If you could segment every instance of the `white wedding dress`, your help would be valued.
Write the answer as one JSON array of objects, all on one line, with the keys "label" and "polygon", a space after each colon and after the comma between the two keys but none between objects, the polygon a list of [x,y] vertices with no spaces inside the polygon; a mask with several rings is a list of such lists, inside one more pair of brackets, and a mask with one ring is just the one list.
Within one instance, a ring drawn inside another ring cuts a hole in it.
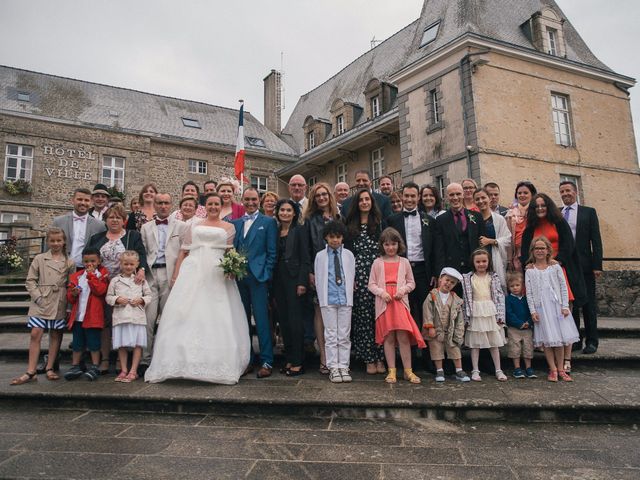
[{"label": "white wedding dress", "polygon": [[250,358],[250,344],[248,324],[237,286],[235,281],[226,279],[219,263],[235,232],[234,227],[230,225],[228,231],[223,228],[194,224],[187,233],[183,247],[191,251],[181,265],[179,275],[172,289],[162,314],[154,344],[151,364],[145,374],[145,381],[155,383],[177,378],[188,379],[221,384],[236,384],[248,365]]}]

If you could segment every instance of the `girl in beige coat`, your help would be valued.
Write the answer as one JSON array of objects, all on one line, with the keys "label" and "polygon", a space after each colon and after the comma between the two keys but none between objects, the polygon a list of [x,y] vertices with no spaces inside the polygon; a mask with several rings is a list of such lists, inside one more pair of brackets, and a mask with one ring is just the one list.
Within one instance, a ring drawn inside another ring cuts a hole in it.
[{"label": "girl in beige coat", "polygon": [[31,328],[28,365],[27,371],[22,375],[12,380],[10,385],[18,385],[37,380],[36,371],[42,337],[45,329],[49,330],[49,353],[46,368],[46,375],[48,380],[58,380],[59,376],[54,372],[53,365],[57,357],[62,335],[62,331],[66,326],[66,284],[70,273],[75,272],[75,262],[66,256],[66,238],[62,229],[54,227],[48,230],[46,237],[48,251],[37,255],[30,266],[26,281],[26,288],[31,297],[31,304],[28,313],[28,321],[27,326]]}]

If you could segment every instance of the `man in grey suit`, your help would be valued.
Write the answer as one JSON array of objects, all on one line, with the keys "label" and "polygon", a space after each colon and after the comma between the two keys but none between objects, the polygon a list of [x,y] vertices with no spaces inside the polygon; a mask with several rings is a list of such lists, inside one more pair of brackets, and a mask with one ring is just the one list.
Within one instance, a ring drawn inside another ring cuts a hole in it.
[{"label": "man in grey suit", "polygon": [[[88,214],[89,209],[92,201],[92,192],[85,188],[77,188],[73,193],[71,201],[73,207],[73,211],[54,218],[52,226],[60,228],[64,231],[66,240],[66,250],[67,254],[74,262],[77,268],[83,267],[82,258],[82,252],[88,243],[92,235],[107,230],[104,222],[98,220]],[[43,363],[38,364],[37,369],[38,373],[43,373],[47,363],[47,355],[45,355]],[[57,372],[59,368],[59,358],[54,363],[54,368]],[[60,344],[62,341],[62,335],[60,335]],[[58,352],[60,347],[58,344]]]}]

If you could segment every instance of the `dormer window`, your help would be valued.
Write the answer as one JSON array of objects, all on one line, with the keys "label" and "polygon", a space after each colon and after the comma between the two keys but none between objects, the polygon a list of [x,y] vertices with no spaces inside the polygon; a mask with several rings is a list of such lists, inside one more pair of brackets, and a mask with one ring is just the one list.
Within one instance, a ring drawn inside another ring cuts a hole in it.
[{"label": "dormer window", "polygon": [[557,30],[552,28],[547,28],[547,33],[549,46],[549,50],[548,52],[549,54],[554,56],[558,56],[557,41]]},{"label": "dormer window", "polygon": [[521,25],[523,32],[531,42],[534,48],[549,55],[560,57],[566,57],[566,49],[563,26],[565,20],[551,8],[545,7],[540,11],[535,13],[528,21]]},{"label": "dormer window", "polygon": [[17,95],[17,100],[20,101],[26,102],[30,102],[30,93],[28,92],[18,92]]},{"label": "dormer window", "polygon": [[344,119],[344,115],[338,115],[336,119],[337,125],[337,134],[339,135],[344,133],[345,131]]},{"label": "dormer window", "polygon": [[199,121],[196,119],[194,119],[182,117],[182,122],[185,127],[196,128],[200,129],[201,127]]},{"label": "dormer window", "polygon": [[307,116],[303,125],[305,144],[305,152],[323,143],[329,134],[332,128],[332,125],[330,121],[325,119],[315,119],[311,116]]},{"label": "dormer window", "polygon": [[308,142],[308,149],[311,149],[315,147],[315,133],[314,131],[310,131],[308,134],[307,138]]},{"label": "dormer window", "polygon": [[427,45],[435,40],[437,36],[439,29],[440,22],[439,21],[431,25],[424,30],[419,49]]},{"label": "dormer window", "polygon": [[381,114],[380,107],[380,99],[379,95],[377,95],[371,98],[371,113],[373,119]]}]

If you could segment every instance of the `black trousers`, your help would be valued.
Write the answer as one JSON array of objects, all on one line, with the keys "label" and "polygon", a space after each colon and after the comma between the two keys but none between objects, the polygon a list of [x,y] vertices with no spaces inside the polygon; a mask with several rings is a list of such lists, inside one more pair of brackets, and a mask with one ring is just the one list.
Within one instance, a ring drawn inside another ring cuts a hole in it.
[{"label": "black trousers", "polygon": [[415,289],[409,293],[409,302],[411,314],[420,330],[422,329],[423,321],[423,304],[429,292],[429,278],[427,278],[427,274],[425,266],[423,262],[411,262],[411,265],[415,283]]},{"label": "black trousers", "polygon": [[582,343],[583,337],[585,345],[591,345],[598,347],[599,342],[597,328],[597,304],[595,288],[595,276],[592,272],[584,275],[584,279],[586,287],[588,302],[580,307],[574,305],[572,313],[577,327],[580,331],[580,311],[582,310],[583,321],[584,325],[584,334],[580,332],[580,339]]},{"label": "black trousers", "polygon": [[286,362],[294,366],[302,366],[304,357],[304,306],[305,296],[300,297],[296,295],[297,285],[297,281],[285,272],[277,271],[273,283],[273,288],[276,305],[276,313],[282,334],[285,351]]}]

